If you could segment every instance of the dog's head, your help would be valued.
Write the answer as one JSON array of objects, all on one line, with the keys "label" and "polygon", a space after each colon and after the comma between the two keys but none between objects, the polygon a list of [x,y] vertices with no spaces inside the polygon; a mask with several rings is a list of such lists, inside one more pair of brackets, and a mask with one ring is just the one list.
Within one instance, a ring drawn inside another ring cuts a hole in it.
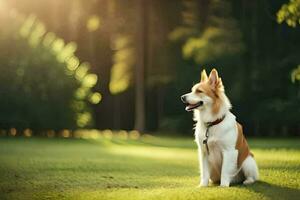
[{"label": "dog's head", "polygon": [[217,113],[220,107],[222,99],[222,97],[224,94],[224,89],[221,78],[219,78],[218,73],[216,69],[213,69],[210,73],[209,78],[207,75],[205,70],[203,70],[201,74],[201,78],[200,82],[193,86],[190,93],[185,94],[181,96],[181,100],[186,104],[186,111],[191,111],[195,109],[201,110],[207,108],[211,108],[213,112],[213,113]]}]

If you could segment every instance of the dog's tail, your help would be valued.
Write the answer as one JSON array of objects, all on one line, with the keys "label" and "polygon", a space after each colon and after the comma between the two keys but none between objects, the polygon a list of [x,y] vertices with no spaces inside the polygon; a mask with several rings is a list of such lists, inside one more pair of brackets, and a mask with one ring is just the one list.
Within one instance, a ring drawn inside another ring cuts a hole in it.
[{"label": "dog's tail", "polygon": [[230,175],[230,177],[234,177],[238,175],[242,168],[242,164],[239,169],[233,174]]}]

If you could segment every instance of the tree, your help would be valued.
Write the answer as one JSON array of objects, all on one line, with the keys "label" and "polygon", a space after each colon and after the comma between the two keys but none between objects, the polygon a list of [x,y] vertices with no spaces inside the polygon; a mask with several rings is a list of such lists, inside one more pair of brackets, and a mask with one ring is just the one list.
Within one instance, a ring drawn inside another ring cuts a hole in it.
[{"label": "tree", "polygon": [[99,103],[101,99],[100,93],[91,91],[97,81],[97,75],[89,73],[89,64],[84,62],[80,63],[79,59],[74,54],[77,47],[76,43],[71,43],[65,44],[64,40],[58,37],[53,32],[47,32],[44,24],[33,15],[26,18],[16,12],[12,17],[6,17],[6,23],[11,23],[8,29],[0,31],[1,36],[4,40],[1,41],[1,49],[7,49],[1,55],[1,71],[0,86],[2,91],[6,91],[7,95],[2,96],[0,104],[1,110],[1,127],[6,128],[15,127],[21,129],[30,128],[36,130],[54,129],[58,130],[66,128],[70,129],[88,127],[93,126],[93,120],[92,111],[90,105]]}]

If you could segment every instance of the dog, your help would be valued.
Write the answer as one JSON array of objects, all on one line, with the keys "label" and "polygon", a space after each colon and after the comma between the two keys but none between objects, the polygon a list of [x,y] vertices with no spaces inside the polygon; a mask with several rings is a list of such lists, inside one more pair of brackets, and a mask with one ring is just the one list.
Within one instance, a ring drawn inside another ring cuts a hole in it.
[{"label": "dog", "polygon": [[224,87],[221,79],[218,75],[217,69],[213,69],[208,77],[205,70],[201,71],[201,81],[193,86],[190,93],[185,94],[181,96],[181,100],[186,104],[186,111],[194,111],[194,119],[196,123],[195,128],[195,138],[198,148],[198,153],[200,168],[200,186],[204,187],[209,185],[210,180],[214,184],[218,183],[224,187],[228,187],[234,183],[252,184],[259,179],[258,167],[253,155],[250,151],[246,140],[243,134],[242,126],[236,121],[236,117],[230,112],[231,104],[225,93]]}]

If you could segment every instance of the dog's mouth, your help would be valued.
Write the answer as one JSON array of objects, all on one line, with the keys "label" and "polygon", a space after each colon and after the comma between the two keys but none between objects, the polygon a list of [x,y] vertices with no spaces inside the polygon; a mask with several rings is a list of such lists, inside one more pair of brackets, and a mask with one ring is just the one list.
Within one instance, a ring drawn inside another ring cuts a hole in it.
[{"label": "dog's mouth", "polygon": [[187,111],[191,111],[203,105],[203,101],[201,101],[195,104],[187,104],[186,108],[184,109]]}]

